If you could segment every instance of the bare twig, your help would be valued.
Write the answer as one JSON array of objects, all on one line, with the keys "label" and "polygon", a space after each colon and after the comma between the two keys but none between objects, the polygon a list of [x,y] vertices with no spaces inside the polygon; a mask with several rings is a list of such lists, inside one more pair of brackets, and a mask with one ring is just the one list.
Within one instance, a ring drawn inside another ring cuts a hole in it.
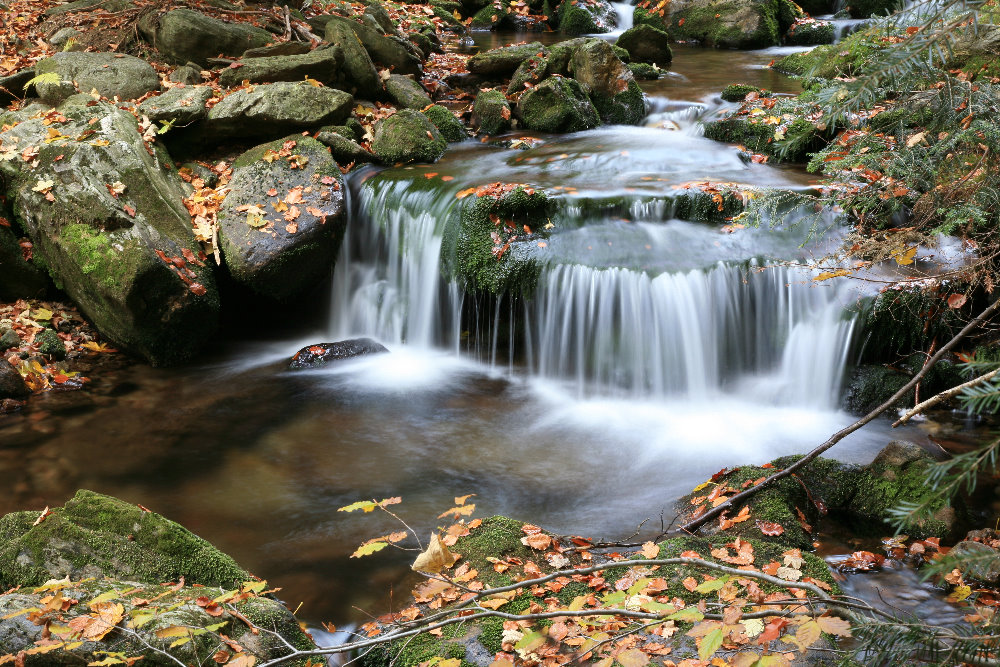
[{"label": "bare twig", "polygon": [[897,427],[906,422],[916,415],[935,405],[951,398],[967,389],[986,382],[996,376],[1000,372],[1000,368],[998,368],[945,391],[941,392],[918,404],[904,414],[896,421],[891,426]]},{"label": "bare twig", "polygon": [[758,485],[752,486],[673,531],[670,536],[689,534],[704,524],[747,500],[755,494],[779,480],[789,476],[815,459],[849,435],[872,421],[895,404],[903,396],[918,383],[935,364],[962,339],[969,333],[980,326],[1000,310],[1000,299],[986,308],[934,354],[923,368],[905,385],[887,400],[860,419],[832,435],[822,444],[788,467],[770,476]]}]

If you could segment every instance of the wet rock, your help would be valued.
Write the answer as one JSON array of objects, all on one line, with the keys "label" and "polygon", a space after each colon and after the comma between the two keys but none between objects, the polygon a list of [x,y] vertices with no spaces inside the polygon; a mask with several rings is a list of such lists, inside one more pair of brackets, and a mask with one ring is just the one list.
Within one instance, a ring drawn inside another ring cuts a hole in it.
[{"label": "wet rock", "polygon": [[661,31],[668,32],[667,24],[657,11],[652,11],[648,7],[636,6],[633,11],[633,27],[644,25],[648,25]]},{"label": "wet rock", "polygon": [[172,122],[181,126],[189,125],[205,119],[208,114],[206,103],[214,94],[213,89],[207,86],[185,86],[172,88],[158,96],[149,98],[139,105],[138,110],[141,115],[146,115],[152,122]]},{"label": "wet rock", "polygon": [[345,165],[352,163],[365,163],[375,161],[375,156],[351,139],[338,132],[323,129],[319,131],[315,138],[320,142],[328,147],[333,158],[338,164]]},{"label": "wet rock", "polygon": [[522,44],[507,46],[490,50],[473,56],[467,61],[467,67],[470,72],[481,75],[500,76],[506,76],[511,74],[526,60],[540,54],[544,55],[547,51],[539,41],[528,44]]},{"label": "wet rock", "polygon": [[266,83],[284,81],[297,82],[309,77],[327,85],[333,85],[337,80],[342,60],[341,52],[337,48],[328,46],[324,48],[318,48],[305,54],[297,55],[281,55],[266,57],[257,57],[241,60],[229,68],[223,70],[219,77],[219,83],[226,87],[237,87],[245,80],[254,83]]},{"label": "wet rock", "polygon": [[396,34],[397,30],[385,8],[375,2],[367,6],[364,11],[364,15],[371,18],[385,34]]},{"label": "wet rock", "polygon": [[459,142],[468,139],[468,134],[463,124],[450,110],[443,106],[439,105],[435,105],[421,111],[438,129],[444,138],[449,142]]},{"label": "wet rock", "polygon": [[953,547],[949,555],[964,559],[963,570],[965,574],[987,584],[1000,584],[1000,551],[984,543],[970,540],[963,540]]},{"label": "wet rock", "polygon": [[801,22],[797,22],[790,27],[785,35],[785,43],[789,45],[813,45],[832,44],[835,40],[834,28],[833,24],[827,21],[818,21],[811,19],[807,19]]},{"label": "wet rock", "polygon": [[29,82],[36,76],[33,68],[29,68],[4,76],[0,76],[0,106],[5,107],[11,103],[24,97],[33,95],[35,90],[34,85],[27,86]]},{"label": "wet rock", "polygon": [[[16,369],[12,366],[4,359],[0,358],[0,399],[22,399],[29,396],[31,392]],[[8,331],[3,338],[7,338],[9,343],[12,331]],[[2,338],[0,340],[0,348],[4,347]],[[17,337],[16,332],[13,337]]]},{"label": "wet rock", "polygon": [[504,94],[498,90],[481,90],[476,97],[472,109],[472,124],[480,134],[495,135],[511,130],[512,123],[511,108]]},{"label": "wet rock", "polygon": [[35,69],[37,75],[54,74],[59,77],[59,82],[38,81],[35,85],[39,98],[47,104],[56,105],[78,92],[88,93],[95,88],[102,97],[112,98],[116,96],[123,100],[133,99],[160,88],[159,78],[152,66],[140,59],[133,56],[119,54],[78,52],[62,52],[37,63]]},{"label": "wet rock", "polygon": [[59,337],[57,333],[51,329],[46,329],[36,335],[35,342],[38,346],[38,350],[40,354],[51,357],[57,360],[64,360],[67,354],[64,342]]},{"label": "wet rock", "polygon": [[766,96],[767,92],[755,86],[747,84],[730,84],[724,88],[721,94],[721,98],[726,101],[733,102],[740,102],[744,100],[748,94],[753,93]]},{"label": "wet rock", "polygon": [[211,135],[218,137],[240,136],[263,137],[285,135],[295,131],[343,121],[350,114],[353,103],[353,97],[345,92],[329,88],[313,86],[306,82],[278,82],[256,86],[251,90],[239,90],[222,99],[209,113],[208,119]]},{"label": "wet rock", "polygon": [[413,46],[401,38],[384,35],[368,26],[344,17],[329,15],[320,18],[326,22],[326,40],[332,43],[340,43],[346,40],[346,33],[332,26],[346,27],[353,32],[373,61],[399,74],[421,74],[421,62]]},{"label": "wet rock", "polygon": [[374,100],[381,99],[384,95],[383,84],[370,55],[352,29],[345,22],[337,21],[330,21],[326,26],[325,36],[326,40],[340,49],[342,56],[343,83],[349,91],[361,98]]},{"label": "wet rock", "polygon": [[[88,141],[45,142],[51,128],[38,118],[12,116],[21,122],[0,134],[0,141],[38,146],[38,156],[30,163],[20,160],[0,162],[12,211],[33,243],[35,258],[44,262],[57,287],[64,289],[101,333],[116,344],[140,354],[153,364],[173,364],[194,354],[215,330],[219,308],[211,268],[198,258],[189,215],[182,202],[185,190],[163,149],[147,150],[133,115],[107,103],[95,103],[87,94],[68,99],[59,109],[68,118],[58,129],[68,138],[90,133]],[[107,184],[121,183],[121,192],[113,196]],[[46,193],[38,183],[52,183]]]},{"label": "wet rock", "polygon": [[386,164],[414,162],[434,162],[443,155],[447,147],[447,142],[431,121],[424,115],[412,109],[404,109],[378,123],[372,143],[372,150],[379,160]]},{"label": "wet rock", "polygon": [[322,367],[329,363],[374,354],[389,353],[388,349],[373,339],[367,338],[358,338],[330,343],[326,343],[311,345],[303,348],[294,355],[289,364],[289,368],[295,370]]},{"label": "wet rock", "polygon": [[577,35],[610,32],[616,25],[616,12],[609,2],[605,0],[597,0],[593,2],[562,2],[560,6],[559,21],[559,32],[570,35]]},{"label": "wet rock", "polygon": [[397,74],[391,74],[385,84],[386,92],[398,107],[421,110],[434,103],[420,84],[409,77]]},{"label": "wet rock", "polygon": [[647,25],[638,25],[624,32],[616,41],[616,45],[627,51],[631,62],[652,63],[661,66],[667,66],[672,60],[672,52],[669,45],[669,36],[666,32]]},{"label": "wet rock", "polygon": [[160,16],[153,13],[139,22],[138,26],[141,33],[162,55],[168,62],[180,64],[192,61],[202,66],[207,64],[208,59],[221,55],[225,57],[240,57],[247,49],[264,47],[272,41],[273,36],[265,30],[244,24],[228,23],[189,9],[174,9]]},{"label": "wet rock", "polygon": [[600,125],[600,119],[595,108],[577,80],[560,77],[550,77],[536,87],[525,92],[520,98],[518,104],[518,114],[523,126],[528,129],[549,132],[574,132],[592,128]]},{"label": "wet rock", "polygon": [[654,80],[659,79],[662,72],[657,66],[647,63],[629,63],[628,66],[633,75],[636,80]]},{"label": "wet rock", "polygon": [[342,239],[345,224],[343,192],[339,168],[324,145],[312,138],[293,135],[249,150],[234,161],[234,170],[228,186],[230,191],[219,212],[220,246],[230,272],[235,279],[258,293],[279,300],[286,300],[313,286],[329,275]]}]

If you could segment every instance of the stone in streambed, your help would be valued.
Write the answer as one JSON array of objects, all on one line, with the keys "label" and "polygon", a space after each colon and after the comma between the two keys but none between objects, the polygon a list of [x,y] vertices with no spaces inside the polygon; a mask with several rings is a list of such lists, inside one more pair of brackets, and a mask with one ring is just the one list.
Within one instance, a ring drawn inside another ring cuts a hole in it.
[{"label": "stone in streambed", "polygon": [[289,364],[290,369],[297,370],[322,367],[329,363],[368,355],[388,353],[388,349],[373,339],[367,338],[358,338],[330,343],[326,343],[311,345],[303,348],[294,355]]},{"label": "stone in streambed", "polygon": [[192,61],[202,66],[207,64],[208,59],[221,55],[225,57],[240,57],[247,49],[264,47],[273,40],[273,36],[265,30],[244,24],[223,22],[190,9],[175,9],[159,16],[154,11],[139,21],[138,27],[141,34],[171,63],[182,64]]},{"label": "stone in streambed", "polygon": [[468,70],[474,74],[505,76],[512,74],[524,61],[539,54],[545,54],[546,50],[539,41],[527,44],[519,44],[497,48],[472,56],[467,63]]},{"label": "stone in streambed", "polygon": [[222,99],[208,114],[209,135],[213,137],[277,137],[296,131],[324,125],[341,123],[350,115],[354,97],[344,91],[314,86],[306,82],[277,82],[254,86],[252,90],[239,90]]},{"label": "stone in streambed", "polygon": [[574,51],[569,67],[571,74],[589,94],[593,104],[603,123],[637,125],[645,116],[645,104],[642,92],[629,69],[615,53],[612,47],[603,40],[598,39],[589,41]]},{"label": "stone in streambed", "polygon": [[550,77],[540,84],[524,93],[518,103],[518,112],[522,125],[527,129],[549,132],[574,132],[592,128],[600,125],[600,119],[595,108],[577,80],[560,77]]},{"label": "stone in streambed", "polygon": [[[25,398],[30,395],[31,391],[24,382],[22,377],[15,368],[8,363],[5,359],[0,358],[0,399],[20,399]],[[13,332],[9,332],[3,336],[8,339],[8,334]]]},{"label": "stone in streambed", "polygon": [[315,139],[329,148],[331,155],[338,164],[347,165],[351,163],[361,163],[374,162],[376,157],[356,142],[339,132],[325,128],[316,133]]},{"label": "stone in streambed", "polygon": [[438,129],[444,138],[449,142],[459,142],[468,139],[468,134],[463,124],[450,110],[443,106],[439,105],[435,105],[421,111]]},{"label": "stone in streambed", "polygon": [[669,45],[669,36],[666,32],[648,25],[639,25],[625,31],[616,42],[616,46],[620,47],[627,51],[631,62],[652,63],[661,66],[668,65],[672,60],[672,51]]},{"label": "stone in streambed", "polygon": [[39,98],[47,104],[56,105],[78,92],[90,93],[95,88],[102,97],[111,98],[116,96],[123,100],[135,99],[160,88],[159,78],[152,66],[137,57],[120,54],[80,52],[62,52],[38,62],[35,67],[36,75],[54,75],[59,81],[38,80],[35,85]]},{"label": "stone in streambed", "polygon": [[503,92],[496,90],[481,90],[476,96],[472,110],[472,124],[481,134],[492,135],[500,134],[511,129],[512,123],[511,108]]},{"label": "stone in streambed", "polygon": [[327,148],[315,139],[293,135],[251,149],[237,158],[229,185],[230,192],[219,211],[220,245],[227,266],[234,279],[260,294],[279,300],[290,299],[329,276],[343,237],[344,225],[344,202],[340,171]]},{"label": "stone in streambed", "polygon": [[371,150],[384,164],[415,162],[434,162],[442,156],[447,148],[447,142],[432,122],[420,112],[410,109],[402,109],[395,114],[382,120],[377,124]]},{"label": "stone in streambed", "polygon": [[154,122],[172,122],[179,126],[185,126],[205,119],[208,114],[206,103],[214,94],[212,88],[207,86],[183,86],[170,89],[158,96],[149,98],[139,105],[138,110],[140,114],[144,115]]},{"label": "stone in streambed", "polygon": [[398,107],[422,110],[433,103],[422,86],[411,78],[397,74],[391,74],[385,83],[386,92]]},{"label": "stone in streambed", "polygon": [[342,63],[342,52],[336,47],[329,46],[318,48],[305,54],[293,55],[281,55],[243,59],[221,72],[218,83],[226,87],[237,87],[245,80],[253,84],[285,81],[302,81],[307,77],[331,86],[338,80],[338,71]]},{"label": "stone in streambed", "polygon": [[385,35],[371,27],[345,17],[330,15],[325,15],[317,18],[325,23],[325,35],[328,42],[339,43],[347,36],[340,28],[347,27],[355,36],[373,61],[400,74],[421,74],[421,62],[413,46],[400,38]]}]

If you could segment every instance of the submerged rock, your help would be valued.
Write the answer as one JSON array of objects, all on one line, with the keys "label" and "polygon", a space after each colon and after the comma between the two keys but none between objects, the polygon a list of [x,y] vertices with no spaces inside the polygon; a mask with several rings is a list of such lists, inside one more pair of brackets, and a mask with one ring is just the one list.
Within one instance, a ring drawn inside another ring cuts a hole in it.
[{"label": "submerged rock", "polygon": [[238,281],[260,294],[282,301],[301,293],[329,275],[343,236],[345,222],[343,190],[339,168],[324,145],[312,138],[294,135],[250,149],[235,160],[233,174],[228,186],[230,191],[219,212],[220,246],[231,274]]},{"label": "submerged rock", "polygon": [[388,349],[373,339],[367,338],[356,338],[330,343],[315,344],[302,348],[292,358],[289,364],[290,369],[297,370],[322,367],[329,363],[368,355],[388,353]]},{"label": "submerged rock", "polygon": [[432,122],[420,112],[410,109],[402,109],[395,114],[382,120],[377,124],[371,150],[384,163],[389,164],[413,162],[434,162],[442,156],[447,148],[447,142]]},{"label": "submerged rock", "polygon": [[137,57],[121,54],[78,52],[62,52],[37,63],[35,69],[37,75],[51,74],[58,76],[60,82],[38,81],[35,85],[39,98],[47,104],[56,105],[78,92],[89,93],[95,89],[102,97],[111,98],[118,97],[123,100],[135,99],[151,91],[159,90],[160,84],[159,78],[152,66]]}]

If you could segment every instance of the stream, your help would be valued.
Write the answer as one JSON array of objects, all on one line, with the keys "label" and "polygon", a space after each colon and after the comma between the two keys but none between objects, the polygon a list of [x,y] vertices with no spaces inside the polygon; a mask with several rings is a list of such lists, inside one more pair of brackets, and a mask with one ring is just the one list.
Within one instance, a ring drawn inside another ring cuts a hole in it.
[{"label": "stream", "polygon": [[[282,596],[307,621],[352,622],[403,604],[412,553],[397,551],[358,561],[347,557],[363,540],[398,527],[388,516],[337,513],[337,508],[362,499],[402,496],[399,513],[425,537],[455,496],[474,493],[478,517],[505,513],[557,532],[611,538],[632,534],[654,535],[672,519],[672,501],[722,468],[806,451],[855,419],[838,408],[844,373],[858,355],[859,331],[850,309],[865,292],[837,281],[815,282],[808,262],[835,248],[843,232],[836,219],[734,231],[673,218],[682,184],[709,181],[792,189],[810,188],[813,179],[801,169],[746,163],[734,147],[704,139],[700,123],[726,107],[717,94],[737,80],[789,94],[799,85],[765,67],[783,48],[742,53],[679,46],[667,77],[643,84],[651,113],[642,127],[609,127],[563,136],[540,136],[529,150],[502,149],[472,140],[453,147],[438,164],[355,172],[350,179],[351,220],[329,290],[310,310],[281,309],[264,315],[291,335],[249,333],[184,369],[154,369],[137,364],[100,373],[85,392],[41,395],[19,414],[0,417],[0,467],[15,481],[0,491],[0,512],[59,505],[81,487],[136,501],[179,522],[283,589]],[[470,299],[440,276],[442,229],[460,190],[496,181],[523,182],[551,191],[559,203],[549,243],[514,249],[540,257],[545,265],[534,299]],[[284,370],[289,356],[306,344],[371,335],[392,352],[297,374]],[[930,443],[919,424],[891,430],[888,421],[875,421],[830,452],[842,461],[867,462],[892,438]],[[475,49],[492,48],[526,36],[478,33]],[[777,260],[795,260],[799,267],[770,266]]]}]

